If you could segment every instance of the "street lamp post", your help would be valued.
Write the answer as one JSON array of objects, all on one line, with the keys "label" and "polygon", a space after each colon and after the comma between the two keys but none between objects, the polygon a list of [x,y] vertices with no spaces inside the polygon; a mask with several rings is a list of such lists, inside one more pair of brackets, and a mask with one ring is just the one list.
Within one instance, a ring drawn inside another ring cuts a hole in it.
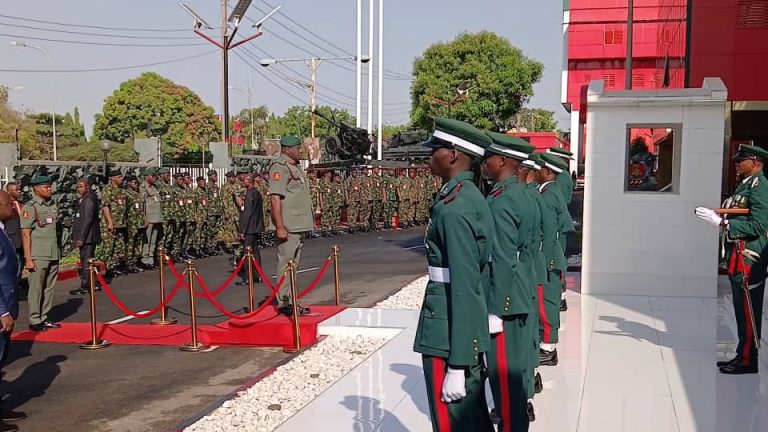
[{"label": "street lamp post", "polygon": [[[51,77],[52,99],[52,106],[53,110],[52,115],[53,150],[52,148],[53,160],[57,162],[57,148],[56,115],[55,86],[55,82],[53,73]],[[53,63],[51,58],[46,50],[39,46],[27,44],[28,43],[17,41],[12,41],[10,45],[17,47],[29,48],[37,50],[43,53],[48,60],[51,72],[55,72]]]},{"label": "street lamp post", "polygon": [[[301,58],[279,59],[263,59],[259,61],[262,66],[267,67],[277,63],[294,62],[300,61],[306,63],[310,70],[310,83],[297,82],[307,88],[310,98],[311,120],[311,137],[316,138],[316,118],[315,111],[317,107],[316,99],[317,81],[317,70],[319,66],[323,61],[345,60],[357,60],[357,56],[346,56],[344,57],[323,57]],[[370,61],[370,56],[363,56],[359,58],[361,63],[366,63]]]},{"label": "street lamp post", "polygon": [[109,177],[108,172],[108,155],[112,148],[113,144],[110,140],[104,140],[100,141],[99,145],[103,152],[103,166],[104,182],[106,183]]}]

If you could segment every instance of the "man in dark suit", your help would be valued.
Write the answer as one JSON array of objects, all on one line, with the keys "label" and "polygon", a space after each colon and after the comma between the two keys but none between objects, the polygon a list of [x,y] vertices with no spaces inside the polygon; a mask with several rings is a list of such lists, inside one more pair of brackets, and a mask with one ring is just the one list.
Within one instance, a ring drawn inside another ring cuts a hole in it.
[{"label": "man in dark suit", "polygon": [[91,185],[87,179],[80,179],[77,184],[76,189],[79,196],[79,201],[78,208],[73,222],[72,239],[75,244],[78,248],[80,253],[80,288],[70,291],[70,295],[77,295],[86,294],[90,292],[89,276],[87,268],[89,260],[93,258],[94,253],[96,246],[101,240],[100,234],[99,207],[95,196],[91,189]]},{"label": "man in dark suit", "polygon": [[[20,266],[14,246],[4,226],[14,215],[13,198],[6,191],[0,191],[0,241],[0,366],[4,363],[7,357],[10,345],[11,337],[14,327],[14,323],[18,316],[18,270]],[[14,425],[5,423],[25,419],[27,414],[0,409],[0,432],[19,431],[18,427]]]},{"label": "man in dark suit", "polygon": [[[6,186],[6,190],[11,197],[13,214],[9,220],[5,222],[5,228],[14,246],[19,262],[23,262],[23,247],[20,224],[20,217],[22,205],[18,200],[21,195],[21,189],[18,183],[14,182],[9,182]],[[20,278],[23,267],[19,265],[18,276]]]},{"label": "man in dark suit", "polygon": [[[242,250],[249,246],[252,248],[255,261],[261,266],[260,252],[257,246],[258,241],[264,228],[263,223],[263,197],[255,186],[254,179],[252,174],[247,174],[243,177],[242,184],[246,191],[243,209],[240,213],[238,227],[238,232],[239,238],[242,244]],[[240,281],[236,282],[237,285],[247,285],[247,275],[246,266],[240,273]],[[258,276],[254,276],[254,280],[258,281]]]}]

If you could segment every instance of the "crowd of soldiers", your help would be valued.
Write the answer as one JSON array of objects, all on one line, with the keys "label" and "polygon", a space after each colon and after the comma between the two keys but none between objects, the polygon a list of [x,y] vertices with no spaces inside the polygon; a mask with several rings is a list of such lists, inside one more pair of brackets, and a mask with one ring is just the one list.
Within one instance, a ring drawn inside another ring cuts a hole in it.
[{"label": "crowd of soldiers", "polygon": [[[243,206],[246,189],[243,182],[245,174],[253,176],[254,186],[264,198],[268,196],[268,170],[253,174],[244,169],[227,172],[225,183],[219,187],[217,172],[209,169],[206,178],[199,176],[194,181],[187,171],[172,175],[168,167],[142,169],[139,177],[132,175],[123,176],[119,170],[109,171],[107,184],[101,190],[100,226],[102,242],[96,249],[95,258],[105,264],[109,278],[157,268],[157,249],[161,246],[174,261],[228,254],[236,255],[241,253],[237,227],[240,210]],[[308,236],[330,236],[383,229],[402,228],[426,224],[430,200],[440,187],[440,180],[423,167],[397,168],[380,168],[358,167],[347,171],[309,170],[309,184],[317,221],[316,231]],[[257,243],[259,248],[275,245],[274,234],[266,229]],[[271,219],[269,200],[264,200],[263,219],[267,225]],[[341,216],[346,207],[346,220]]]},{"label": "crowd of soldiers", "polygon": [[[351,169],[346,179],[342,180],[341,173],[330,170],[310,170],[308,174],[313,204],[316,213],[320,218],[320,235],[330,236],[361,231],[365,232],[382,229],[405,228],[426,224],[429,217],[429,206],[432,198],[441,185],[440,179],[429,174],[429,169],[422,167],[398,168],[371,168],[361,167]],[[347,231],[342,230],[342,211],[345,207],[347,211],[346,218]]]}]

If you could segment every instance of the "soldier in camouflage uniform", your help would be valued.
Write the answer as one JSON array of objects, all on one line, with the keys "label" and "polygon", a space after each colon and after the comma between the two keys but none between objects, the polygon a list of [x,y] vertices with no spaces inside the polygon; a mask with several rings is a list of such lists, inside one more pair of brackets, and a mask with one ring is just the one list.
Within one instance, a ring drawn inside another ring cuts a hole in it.
[{"label": "soldier in camouflage uniform", "polygon": [[371,225],[373,194],[373,184],[370,176],[369,178],[370,171],[363,169],[362,174],[359,178],[359,190],[361,198],[360,211],[360,223],[364,232],[367,232],[371,230]]},{"label": "soldier in camouflage uniform", "polygon": [[274,231],[267,229],[271,222],[271,202],[269,199],[268,188],[269,190],[268,178],[269,174],[268,171],[262,171],[259,176],[254,176],[255,185],[254,186],[264,199],[262,206],[263,218],[265,230],[260,234],[260,238],[258,242],[259,247],[262,248],[273,245],[270,239],[270,236]]},{"label": "soldier in camouflage uniform", "polygon": [[139,264],[144,270],[150,270],[155,268],[155,261],[157,257],[157,250],[162,244],[164,231],[163,220],[163,196],[160,189],[161,182],[157,177],[157,170],[150,168],[146,168],[143,173],[144,179],[139,188],[139,192],[140,198],[144,203],[147,222],[146,235],[142,248],[142,258]]},{"label": "soldier in camouflage uniform", "polygon": [[175,217],[177,229],[173,232],[172,247],[171,252],[175,261],[179,262],[191,258],[184,253],[184,245],[188,234],[187,219],[186,194],[184,186],[183,173],[177,173],[173,175],[174,179],[174,185],[170,188],[172,198],[175,203],[174,209],[176,210]]},{"label": "soldier in camouflage uniform", "polygon": [[163,236],[161,244],[165,249],[167,254],[171,254],[173,249],[173,242],[176,236],[178,229],[178,225],[177,216],[179,212],[178,203],[174,197],[174,187],[171,183],[170,178],[170,168],[162,167],[157,170],[160,180],[154,184],[159,193],[163,217]]},{"label": "soldier in camouflage uniform", "polygon": [[371,228],[375,231],[379,231],[379,223],[382,219],[383,205],[386,200],[385,195],[385,191],[383,179],[381,175],[381,169],[377,167],[372,170],[369,180],[371,187]]},{"label": "soldier in camouflage uniform", "polygon": [[394,216],[397,211],[398,202],[397,187],[397,179],[393,170],[386,170],[383,180],[384,193],[385,197],[384,210],[383,208],[385,228],[394,228],[393,221]]},{"label": "soldier in camouflage uniform", "polygon": [[350,232],[354,232],[360,227],[359,222],[362,195],[360,189],[361,184],[360,181],[359,172],[356,168],[351,171],[351,176],[346,179],[347,203],[348,208],[347,221]]},{"label": "soldier in camouflage uniform", "polygon": [[335,235],[334,231],[335,227],[334,222],[336,220],[335,215],[338,208],[338,203],[336,200],[339,195],[335,193],[332,180],[333,176],[332,171],[324,171],[322,179],[319,180],[319,184],[322,208],[321,221],[322,236],[331,236]]},{"label": "soldier in camouflage uniform", "polygon": [[417,169],[418,192],[417,211],[416,218],[418,225],[424,225],[429,218],[428,211],[429,213],[429,208],[432,202],[430,188],[430,182],[427,171],[422,168]]},{"label": "soldier in camouflage uniform", "polygon": [[139,182],[137,177],[133,175],[128,175],[124,179],[128,187],[124,189],[127,197],[128,213],[128,235],[129,241],[127,249],[127,267],[129,272],[134,273],[144,270],[139,266],[142,255],[142,247],[146,234],[148,224],[147,221],[144,201],[141,197],[139,191]]},{"label": "soldier in camouflage uniform", "polygon": [[226,253],[232,253],[232,246],[238,242],[237,224],[239,215],[239,208],[236,204],[235,199],[236,193],[240,187],[236,182],[236,174],[232,171],[226,172],[226,182],[221,188],[220,195],[222,206],[222,224],[217,238],[222,242]]},{"label": "soldier in camouflage uniform", "polygon": [[183,172],[184,198],[184,212],[186,225],[187,229],[182,248],[182,254],[186,255],[189,258],[193,258],[198,257],[192,251],[194,243],[196,228],[195,207],[194,202],[195,196],[192,184],[191,176],[189,172]]},{"label": "soldier in camouflage uniform", "polygon": [[102,211],[101,218],[101,230],[102,244],[96,255],[106,264],[108,277],[120,276],[128,272],[125,265],[126,253],[126,248],[128,241],[127,214],[127,198],[125,192],[121,187],[123,181],[122,172],[114,169],[109,171],[110,182],[103,188],[101,198]]},{"label": "soldier in camouflage uniform", "polygon": [[[237,187],[235,190],[234,198],[237,211],[235,218],[235,229],[237,232],[237,226],[239,222],[240,214],[244,210],[245,198],[247,191],[245,184],[248,173],[245,168],[239,168],[237,172]],[[233,244],[233,254],[232,261],[234,267],[236,264],[237,258],[243,255],[242,244],[238,235],[236,243]]]},{"label": "soldier in camouflage uniform", "polygon": [[206,189],[206,182],[205,177],[200,176],[196,178],[197,186],[193,193],[193,214],[195,221],[195,225],[193,247],[193,252],[196,257],[203,258],[208,256],[205,252],[206,236],[209,231],[209,216],[208,207],[209,209],[208,192]]},{"label": "soldier in camouflage uniform", "polygon": [[341,223],[341,214],[346,202],[346,188],[340,173],[332,173],[333,180],[331,185],[333,193],[335,196],[336,209],[332,223],[335,228],[335,233],[339,235],[344,235],[347,233],[340,229]]},{"label": "soldier in camouflage uniform", "polygon": [[204,235],[204,252],[208,255],[222,255],[218,243],[218,234],[221,228],[223,210],[220,189],[218,185],[218,173],[214,170],[207,171],[208,179],[205,189],[207,197],[208,222],[206,226],[206,231]]},{"label": "soldier in camouflage uniform", "polygon": [[398,191],[399,209],[398,211],[401,227],[406,228],[410,226],[410,222],[413,211],[411,195],[412,193],[411,180],[407,173],[407,169],[402,169],[401,175],[398,179]]}]

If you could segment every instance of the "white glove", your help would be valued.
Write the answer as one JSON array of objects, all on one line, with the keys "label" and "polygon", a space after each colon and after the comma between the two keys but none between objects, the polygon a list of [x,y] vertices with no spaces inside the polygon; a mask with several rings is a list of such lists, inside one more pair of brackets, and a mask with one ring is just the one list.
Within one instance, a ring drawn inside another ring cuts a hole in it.
[{"label": "white glove", "polygon": [[488,318],[488,322],[489,332],[491,335],[503,332],[503,320],[499,317],[495,315],[490,315],[489,313]]},{"label": "white glove", "polygon": [[715,226],[719,226],[723,219],[712,210],[704,207],[696,207],[696,214],[698,217],[706,222],[711,224]]},{"label": "white glove", "polygon": [[441,400],[446,403],[460,400],[466,396],[465,379],[465,373],[464,369],[454,369],[448,366],[442,387],[442,395]]}]

